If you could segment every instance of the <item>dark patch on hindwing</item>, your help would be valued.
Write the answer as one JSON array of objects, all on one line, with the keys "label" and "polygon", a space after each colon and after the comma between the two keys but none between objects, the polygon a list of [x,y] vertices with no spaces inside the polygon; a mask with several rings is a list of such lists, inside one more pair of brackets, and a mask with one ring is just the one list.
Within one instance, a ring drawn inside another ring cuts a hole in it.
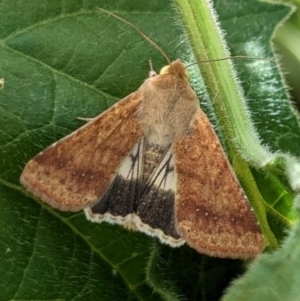
[{"label": "dark patch on hindwing", "polygon": [[[103,219],[105,214],[109,214],[120,219],[115,222],[120,223],[125,223],[125,216],[132,215],[139,218],[141,222],[139,226],[137,218],[135,221],[138,229],[155,236],[155,231],[160,229],[165,235],[173,237],[176,240],[180,238],[175,228],[174,215],[175,187],[174,170],[172,154],[170,146],[164,147],[149,144],[143,139],[135,147],[127,158],[125,159],[111,184],[99,202],[98,202],[91,208],[92,214],[98,215],[99,219]],[[150,229],[141,229],[146,225],[150,226]]]}]

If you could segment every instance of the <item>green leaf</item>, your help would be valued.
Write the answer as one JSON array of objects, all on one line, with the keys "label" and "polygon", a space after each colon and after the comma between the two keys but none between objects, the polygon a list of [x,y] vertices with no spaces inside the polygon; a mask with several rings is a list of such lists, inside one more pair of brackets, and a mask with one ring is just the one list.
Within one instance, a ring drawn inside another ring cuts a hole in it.
[{"label": "green leaf", "polygon": [[[134,24],[161,47],[172,60],[178,58],[187,61],[197,54],[180,23],[181,15],[177,14],[173,2],[166,0],[145,1],[129,0],[119,2],[94,0],[80,1],[2,1],[0,9],[0,78],[4,78],[6,84],[0,92],[0,230],[0,275],[0,300],[198,300],[218,300],[230,281],[244,270],[244,264],[240,261],[205,257],[186,246],[175,249],[159,244],[155,239],[108,224],[94,224],[87,221],[82,213],[68,214],[54,210],[37,199],[27,195],[19,183],[19,176],[27,161],[47,146],[85,124],[76,117],[94,117],[121,98],[136,90],[148,75],[149,70],[148,59],[152,60],[154,68],[158,70],[167,63],[158,51],[141,38],[133,29],[117,20],[98,11],[95,7],[102,7],[118,14]],[[300,155],[300,147],[293,142],[300,137],[298,121],[291,108],[275,64],[264,69],[259,62],[256,67],[246,62],[237,62],[237,69],[258,131],[264,142],[274,150],[288,151],[295,155]],[[274,27],[290,12],[288,7],[252,1],[237,1],[215,2],[221,26],[227,33],[226,40],[233,55],[243,55],[249,44],[257,55],[269,57],[272,53],[269,43]],[[196,70],[192,79],[201,100],[201,105],[211,118],[213,124],[218,125],[210,104],[216,95],[208,93],[201,84]],[[291,206],[281,206],[276,207],[283,216],[287,224],[291,218],[287,215]],[[258,171],[257,181],[263,186],[265,179]],[[274,199],[274,193],[265,192],[264,199]],[[283,189],[280,181],[275,198],[282,194]],[[262,52],[256,52],[257,46]]]}]

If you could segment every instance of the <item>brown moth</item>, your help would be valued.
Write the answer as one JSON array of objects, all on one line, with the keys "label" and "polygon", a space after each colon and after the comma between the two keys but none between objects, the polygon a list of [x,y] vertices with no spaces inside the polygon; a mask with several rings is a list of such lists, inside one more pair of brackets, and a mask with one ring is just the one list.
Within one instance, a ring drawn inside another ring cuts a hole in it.
[{"label": "brown moth", "polygon": [[129,95],[73,133],[50,146],[27,163],[20,180],[26,189],[53,207],[61,210],[76,211],[84,209],[88,219],[97,222],[105,221],[134,227],[138,230],[152,236],[158,237],[161,242],[175,247],[186,243],[199,252],[212,256],[235,258],[253,258],[263,250],[263,241],[261,232],[253,212],[216,135],[207,117],[200,108],[196,94],[187,81],[185,68],[180,60],[176,60],[161,74],[157,75],[153,72],[137,91]]}]

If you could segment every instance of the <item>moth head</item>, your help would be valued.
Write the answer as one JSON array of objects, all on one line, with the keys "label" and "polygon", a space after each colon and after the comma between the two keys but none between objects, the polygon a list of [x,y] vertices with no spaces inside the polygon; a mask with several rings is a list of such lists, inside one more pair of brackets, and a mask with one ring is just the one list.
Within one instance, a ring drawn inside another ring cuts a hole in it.
[{"label": "moth head", "polygon": [[169,65],[163,67],[160,72],[160,75],[167,74],[175,74],[184,77],[189,83],[190,79],[190,75],[189,73],[185,68],[185,67],[181,62],[180,60],[176,60]]}]

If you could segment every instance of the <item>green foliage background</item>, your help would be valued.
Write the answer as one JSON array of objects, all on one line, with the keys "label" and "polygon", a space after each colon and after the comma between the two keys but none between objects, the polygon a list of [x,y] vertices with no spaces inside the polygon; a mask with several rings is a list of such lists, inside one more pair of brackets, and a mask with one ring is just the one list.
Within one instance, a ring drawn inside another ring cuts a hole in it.
[{"label": "green foliage background", "polygon": [[[3,0],[0,7],[0,78],[5,78],[5,86],[0,95],[0,300],[219,300],[230,281],[243,273],[246,264],[240,261],[205,257],[186,246],[175,249],[159,244],[156,240],[139,233],[130,232],[120,227],[103,223],[99,225],[88,222],[82,212],[75,214],[64,213],[54,210],[37,199],[27,195],[19,183],[19,176],[26,162],[45,147],[73,131],[83,124],[77,117],[94,117],[121,98],[136,90],[148,75],[148,59],[152,60],[155,69],[159,69],[166,64],[163,57],[132,29],[120,22],[97,11],[96,7],[102,7],[120,15],[134,24],[162,47],[171,59],[180,58],[184,61],[190,61],[194,54],[186,36],[174,3],[167,0],[140,1],[136,0],[118,1],[91,0],[83,1],[39,1]],[[273,150],[287,151],[295,155],[300,156],[300,131],[297,118],[292,110],[275,63],[264,67],[259,63],[244,62],[236,62],[238,72],[253,118],[263,142]],[[241,55],[250,49],[258,56],[273,57],[269,41],[275,28],[289,13],[291,8],[281,5],[274,5],[255,1],[223,0],[214,2],[222,28],[226,33],[226,41],[233,55]],[[287,190],[285,198],[282,189],[276,192],[264,191],[268,198],[275,201],[269,205],[280,207],[283,219],[288,221],[292,198]],[[210,103],[214,98],[208,95],[196,70],[192,82],[199,95],[202,107],[217,126]],[[257,183],[265,187],[266,175],[255,171]]]}]

